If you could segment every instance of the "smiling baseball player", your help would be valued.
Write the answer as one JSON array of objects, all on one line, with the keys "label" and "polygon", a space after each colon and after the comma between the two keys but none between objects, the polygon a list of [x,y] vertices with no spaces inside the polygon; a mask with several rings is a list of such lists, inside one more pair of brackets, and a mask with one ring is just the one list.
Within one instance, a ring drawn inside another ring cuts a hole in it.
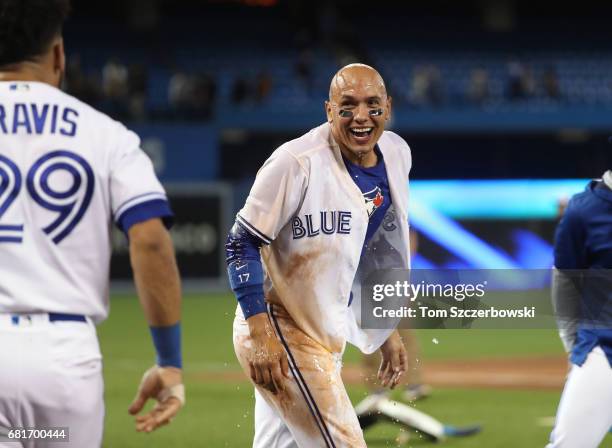
[{"label": "smiling baseball player", "polygon": [[341,358],[347,340],[366,352],[372,352],[382,345],[382,361],[378,376],[384,386],[395,386],[406,369],[406,352],[395,330],[364,330],[360,328],[360,282],[374,269],[407,268],[409,264],[407,208],[408,196],[407,185],[411,162],[410,148],[401,137],[383,130],[391,112],[391,99],[377,70],[362,64],[352,64],[341,69],[333,78],[325,108],[328,122],[279,147],[260,169],[245,205],[238,214],[226,245],[230,283],[239,303],[234,324],[234,346],[241,365],[256,387],[254,448],[305,447],[365,447],[363,435],[340,375]]},{"label": "smiling baseball player", "polygon": [[[136,429],[148,432],[169,422],[185,401],[182,381],[180,335],[180,284],[171,240],[162,220],[168,223],[172,216],[164,191],[154,173],[152,164],[139,147],[140,139],[120,124],[58,89],[66,67],[61,29],[69,9],[69,0],[0,0],[0,435],[0,447],[97,447],[101,445],[104,415],[102,364],[95,326],[108,316],[110,236],[112,221],[129,236],[131,261],[138,291],[158,354],[158,364],[146,373],[129,411],[137,415],[150,397],[159,401],[152,410],[136,418]],[[19,430],[67,426],[64,432],[32,433]]]}]

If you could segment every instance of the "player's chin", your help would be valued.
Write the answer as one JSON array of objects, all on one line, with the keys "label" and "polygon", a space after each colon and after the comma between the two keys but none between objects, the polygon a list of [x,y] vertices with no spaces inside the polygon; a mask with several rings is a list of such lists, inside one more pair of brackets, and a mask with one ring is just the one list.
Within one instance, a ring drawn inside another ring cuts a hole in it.
[{"label": "player's chin", "polygon": [[350,144],[346,146],[348,146],[352,152],[356,155],[361,155],[361,156],[365,155],[373,150],[377,140],[370,140],[366,142],[357,142],[350,140]]},{"label": "player's chin", "polygon": [[373,146],[367,145],[369,146],[354,146],[350,147],[351,152],[357,157],[363,157],[367,155],[369,153],[373,151]]}]

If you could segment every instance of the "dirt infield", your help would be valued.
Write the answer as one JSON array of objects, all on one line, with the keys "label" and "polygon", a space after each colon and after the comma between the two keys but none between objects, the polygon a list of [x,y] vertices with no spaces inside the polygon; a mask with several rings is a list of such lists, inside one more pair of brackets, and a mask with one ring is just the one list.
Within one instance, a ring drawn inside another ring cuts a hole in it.
[{"label": "dirt infield", "polygon": [[[425,382],[433,386],[444,387],[464,387],[514,389],[544,389],[557,390],[561,389],[564,383],[568,366],[566,357],[550,357],[526,358],[518,358],[442,361],[428,361],[422,368],[422,374]],[[363,381],[363,376],[360,366],[347,366],[343,371],[343,377],[347,383],[353,384]]]},{"label": "dirt infield", "polygon": [[[519,389],[562,390],[568,366],[566,357],[525,357],[523,358],[511,358],[495,359],[427,361],[422,368],[422,374],[425,382],[435,387]],[[229,371],[217,372],[200,372],[194,375],[198,381],[242,382],[247,380],[244,374],[239,371]],[[346,365],[343,369],[343,377],[346,384],[363,384],[364,376],[362,368],[358,365]]]}]

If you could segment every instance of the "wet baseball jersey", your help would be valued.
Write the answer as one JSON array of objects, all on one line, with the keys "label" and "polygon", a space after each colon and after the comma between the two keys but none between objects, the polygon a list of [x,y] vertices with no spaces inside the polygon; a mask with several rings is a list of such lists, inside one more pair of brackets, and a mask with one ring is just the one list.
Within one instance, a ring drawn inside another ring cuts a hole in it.
[{"label": "wet baseball jersey", "polygon": [[[404,140],[393,132],[385,131],[377,144],[385,160],[392,205],[387,213],[389,217],[375,232],[362,256],[362,252],[371,210],[361,191],[351,177],[343,161],[340,149],[332,138],[329,124],[325,123],[302,136],[279,147],[264,164],[258,173],[245,205],[238,214],[237,221],[267,244],[260,250],[265,272],[264,290],[268,303],[282,305],[300,329],[332,352],[342,352],[347,340],[367,352],[372,352],[384,342],[392,330],[365,330],[360,327],[360,281],[367,276],[372,265],[379,269],[409,267],[409,243],[407,214],[408,194],[408,177],[411,166],[410,149]],[[361,258],[376,258],[376,263],[360,263]],[[351,292],[354,298],[349,307]]]}]

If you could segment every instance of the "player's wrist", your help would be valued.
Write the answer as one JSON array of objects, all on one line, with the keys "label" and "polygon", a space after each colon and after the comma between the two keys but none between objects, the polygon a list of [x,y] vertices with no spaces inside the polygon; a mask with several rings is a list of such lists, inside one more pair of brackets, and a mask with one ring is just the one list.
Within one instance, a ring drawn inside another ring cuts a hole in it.
[{"label": "player's wrist", "polygon": [[263,292],[263,289],[259,287],[254,287],[249,293],[242,295],[238,298],[238,302],[240,306],[244,316],[247,320],[252,317],[258,315],[263,314],[267,314],[267,308]]},{"label": "player's wrist", "polygon": [[182,369],[181,334],[181,326],[179,322],[169,326],[150,326],[150,330],[152,338],[156,351],[156,364],[162,368],[171,368]]},{"label": "player's wrist", "polygon": [[182,368],[166,365],[168,366],[160,366],[156,364],[155,367],[161,376],[168,378],[172,378],[180,380],[177,382],[182,382]]},{"label": "player's wrist", "polygon": [[273,336],[274,332],[268,318],[267,313],[259,313],[254,315],[253,315],[246,319],[249,329],[250,336],[254,338],[265,337]]}]

